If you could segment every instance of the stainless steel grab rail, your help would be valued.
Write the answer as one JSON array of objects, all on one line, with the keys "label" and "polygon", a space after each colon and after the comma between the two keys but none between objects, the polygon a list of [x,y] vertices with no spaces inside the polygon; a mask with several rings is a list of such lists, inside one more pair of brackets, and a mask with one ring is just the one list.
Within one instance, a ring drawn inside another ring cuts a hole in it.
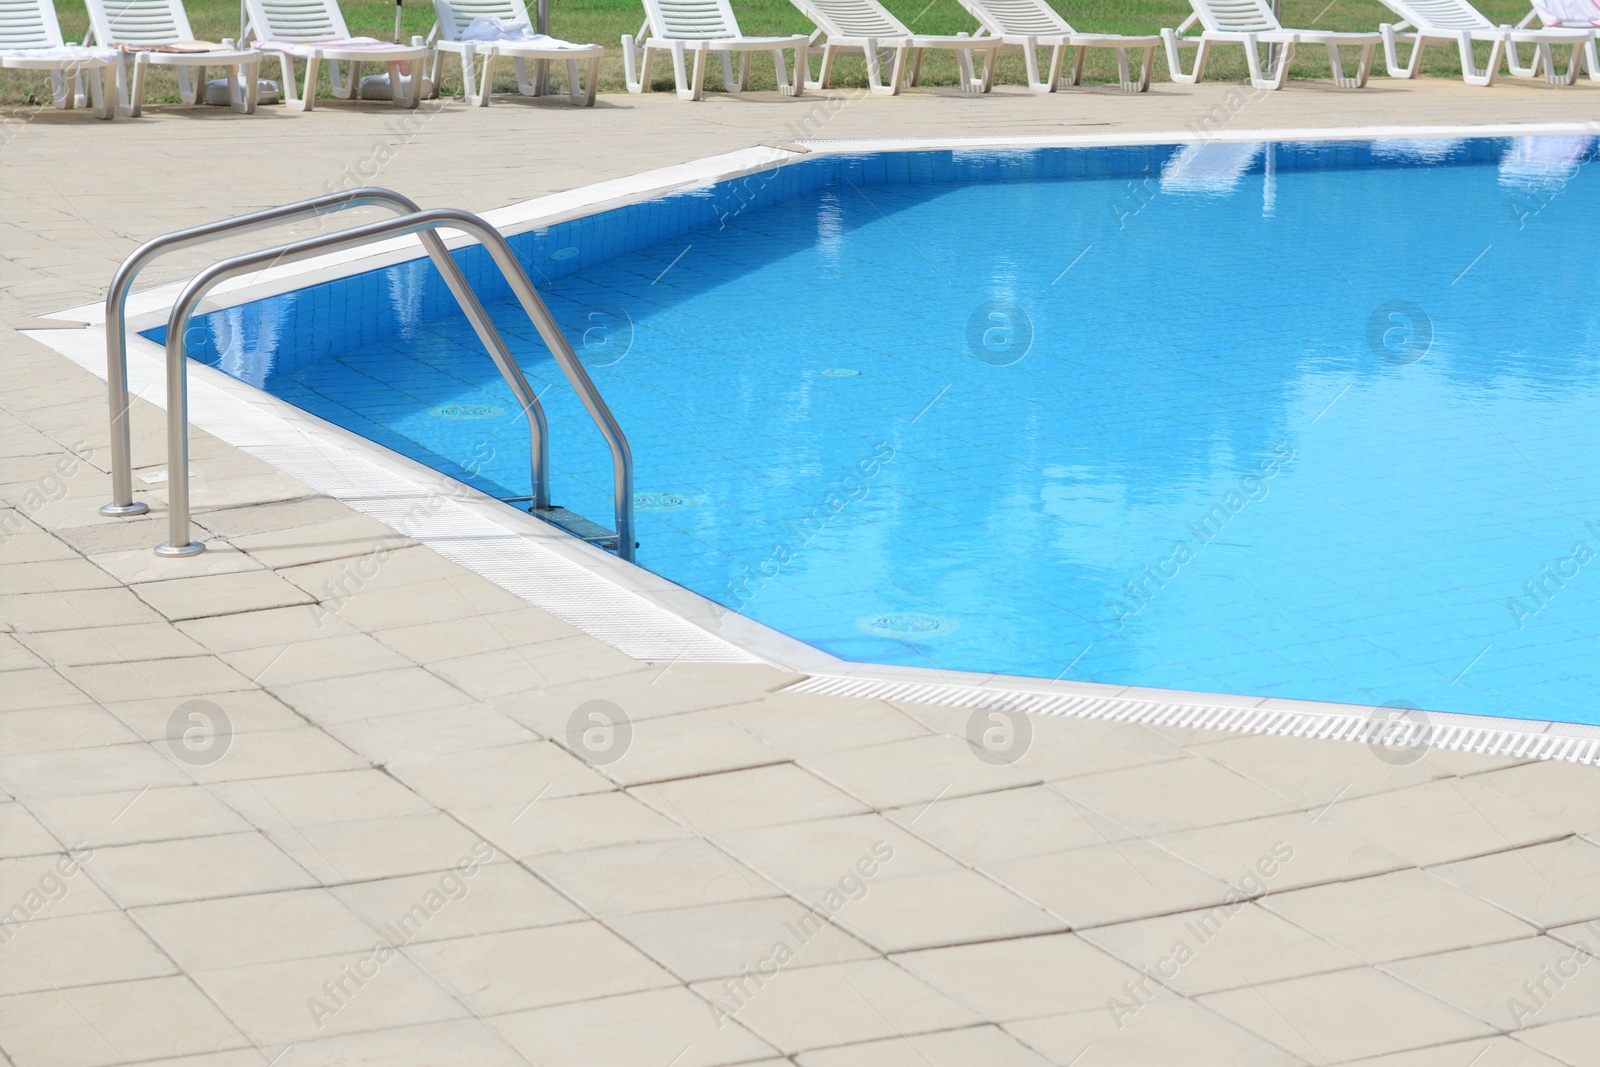
[{"label": "stainless steel grab rail", "polygon": [[189,514],[186,337],[191,316],[210,290],[225,280],[276,263],[288,263],[397,236],[421,234],[437,238],[433,231],[444,227],[475,235],[489,253],[612,450],[614,470],[616,550],[623,560],[634,560],[633,474],[631,452],[623,432],[502,235],[479,216],[453,209],[432,209],[225,259],[202,271],[185,288],[170,312],[167,335],[167,402],[169,541],[155,548],[158,555],[181,556],[203,552],[204,544],[189,541]]},{"label": "stainless steel grab rail", "polygon": [[[169,233],[147,241],[127,257],[114,276],[106,300],[106,333],[113,501],[98,510],[109,517],[145,514],[149,505],[133,500],[127,370],[125,304],[139,271],[160,255],[220,238],[356,207],[381,205],[403,215],[422,210],[412,199],[388,189],[368,187],[348,190]],[[549,462],[547,422],[541,404],[438,234],[428,230],[420,235],[424,247],[524,409],[530,427],[531,500],[535,508],[549,509]]]}]

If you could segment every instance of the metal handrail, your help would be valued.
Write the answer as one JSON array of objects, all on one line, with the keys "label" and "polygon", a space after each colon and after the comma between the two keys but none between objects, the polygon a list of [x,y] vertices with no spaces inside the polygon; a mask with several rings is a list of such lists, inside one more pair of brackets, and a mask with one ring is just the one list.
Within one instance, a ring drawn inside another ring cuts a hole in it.
[{"label": "metal handrail", "polygon": [[167,334],[167,398],[169,541],[155,548],[156,553],[175,557],[203,552],[204,544],[189,541],[189,516],[186,337],[191,316],[210,290],[225,280],[276,263],[292,262],[392,237],[419,234],[430,235],[439,228],[457,229],[477,238],[494,261],[610,447],[614,465],[614,505],[618,556],[631,562],[634,558],[633,475],[631,452],[623,432],[502,235],[486,221],[470,213],[452,209],[432,209],[225,259],[202,271],[185,288],[171,310]]},{"label": "metal handrail", "polygon": [[[98,510],[109,517],[145,514],[149,505],[133,500],[127,367],[125,305],[136,276],[149,262],[160,255],[230,235],[356,207],[381,205],[403,215],[416,213],[422,209],[408,197],[388,189],[368,187],[339,192],[169,233],[149,240],[130,254],[115,273],[106,300],[106,333],[113,501]],[[541,405],[461,271],[436,233],[430,231],[420,234],[423,245],[522,406],[530,427],[530,457],[533,507],[549,508],[549,478],[548,425]]]}]

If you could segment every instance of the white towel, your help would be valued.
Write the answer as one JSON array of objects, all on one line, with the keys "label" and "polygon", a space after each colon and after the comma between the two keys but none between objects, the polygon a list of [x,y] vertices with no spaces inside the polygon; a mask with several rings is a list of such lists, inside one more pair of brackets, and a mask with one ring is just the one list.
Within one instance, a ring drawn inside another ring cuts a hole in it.
[{"label": "white towel", "polygon": [[116,48],[74,45],[67,45],[63,47],[8,49],[0,51],[0,65],[7,58],[22,60],[48,60],[65,62],[92,63],[100,64],[116,62],[120,54]]},{"label": "white towel", "polygon": [[496,17],[482,16],[474,19],[461,33],[460,40],[476,42],[503,42],[526,43],[553,50],[574,49],[583,49],[587,46],[562,40],[536,33],[526,20],[509,20]]},{"label": "white towel", "polygon": [[1534,0],[1533,6],[1545,26],[1565,26],[1569,27],[1600,26],[1600,0]]}]

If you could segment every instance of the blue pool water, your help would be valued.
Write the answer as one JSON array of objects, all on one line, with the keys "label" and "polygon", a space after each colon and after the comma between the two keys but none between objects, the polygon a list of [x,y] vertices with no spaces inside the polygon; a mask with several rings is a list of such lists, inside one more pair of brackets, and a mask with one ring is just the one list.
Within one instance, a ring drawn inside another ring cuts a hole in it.
[{"label": "blue pool water", "polygon": [[[823,160],[519,237],[515,244],[630,438],[636,460],[642,566],[845,659],[1094,681],[1600,723],[1600,170],[1594,138],[906,154]],[[527,493],[527,438],[514,401],[427,265],[418,262],[208,316],[206,360],[299,406],[504,497]],[[516,305],[494,287],[494,312],[550,413],[555,502],[609,525],[610,456]],[[482,278],[482,255],[461,258]]]}]

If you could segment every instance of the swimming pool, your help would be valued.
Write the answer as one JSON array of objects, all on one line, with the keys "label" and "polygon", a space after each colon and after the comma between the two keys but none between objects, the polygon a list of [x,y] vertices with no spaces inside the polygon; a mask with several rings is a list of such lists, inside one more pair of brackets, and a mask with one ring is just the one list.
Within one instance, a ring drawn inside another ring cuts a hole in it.
[{"label": "swimming pool", "polygon": [[[629,436],[635,457],[641,566],[844,659],[1159,687],[1600,723],[1600,473],[1595,472],[1600,253],[1594,137],[897,153],[812,159],[710,188],[522,234],[511,239]],[[427,263],[416,261],[206,315],[206,361],[285,400],[502,497],[527,494],[527,435],[514,401]],[[599,521],[609,516],[610,456],[565,384],[543,394],[551,427],[555,502]],[[546,351],[474,251],[460,257],[536,388],[559,378]]]}]

